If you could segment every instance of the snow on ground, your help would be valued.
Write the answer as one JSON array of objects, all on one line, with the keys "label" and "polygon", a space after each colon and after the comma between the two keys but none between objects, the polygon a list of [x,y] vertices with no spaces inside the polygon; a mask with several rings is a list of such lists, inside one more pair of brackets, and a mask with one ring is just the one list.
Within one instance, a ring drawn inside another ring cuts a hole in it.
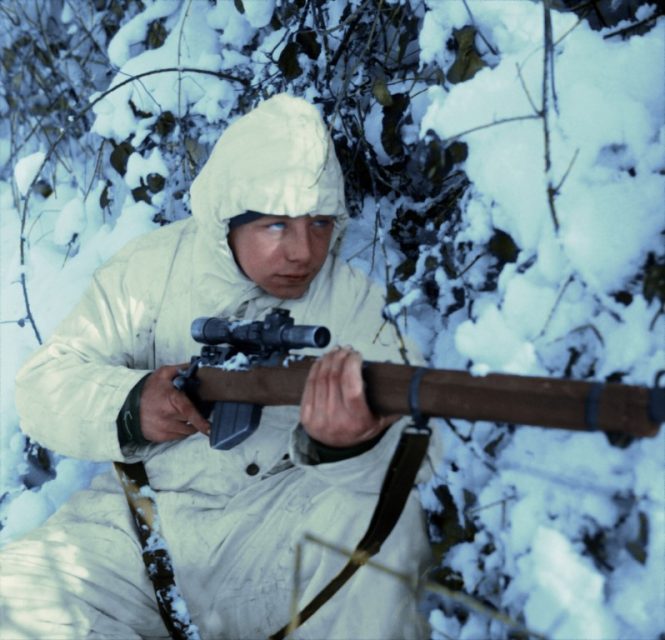
[{"label": "snow on ground", "polygon": [[[471,9],[476,27],[500,53],[472,79],[462,84],[432,87],[422,98],[419,136],[432,130],[445,140],[461,135],[470,152],[464,168],[473,184],[464,206],[465,226],[452,241],[486,243],[496,228],[512,236],[520,249],[516,262],[504,266],[497,290],[480,295],[469,318],[463,309],[443,321],[424,307],[416,273],[400,307],[413,310],[409,327],[434,366],[533,375],[561,376],[572,351],[583,345],[598,380],[617,373],[623,382],[650,385],[665,364],[665,316],[631,284],[650,253],[663,252],[665,178],[664,20],[644,36],[606,39],[570,14],[553,13],[555,46],[554,79],[558,109],[549,108],[551,170],[545,171],[543,121],[534,117],[542,102],[542,7],[538,2],[429,2],[420,41],[422,63],[450,64],[445,44],[454,29],[467,25]],[[477,494],[472,516],[478,532],[474,540],[452,547],[445,564],[461,573],[466,587],[516,615],[521,612],[527,627],[553,638],[656,638],[665,631],[665,434],[617,449],[602,435],[529,428],[517,429],[491,461],[484,447],[497,436],[493,425],[460,423],[461,430],[473,434],[469,443],[446,432],[447,449],[438,478],[448,486],[460,514],[469,512],[465,492]],[[93,270],[133,237],[152,228],[153,206],[129,200],[107,221],[99,212],[98,198],[64,187],[41,203],[34,219],[27,267],[33,312],[41,331],[47,336],[81,293]],[[14,208],[10,185],[2,182],[1,361],[1,493],[14,498],[3,503],[2,543],[38,525],[101,467],[58,457],[56,478],[31,491],[20,491],[25,467],[11,380],[35,344],[29,328],[12,322],[24,317],[18,245],[20,212]],[[187,13],[174,2],[154,3],[119,30],[108,52],[122,71],[112,82],[165,65],[226,69],[245,56],[227,44],[247,40],[270,19],[273,3],[245,3],[248,10],[241,17],[229,2]],[[144,78],[142,88],[129,84],[96,105],[96,132],[122,140],[132,131],[140,140],[150,119],[138,120],[127,105],[131,94],[139,108],[154,98],[177,115],[191,104],[213,124],[226,117],[238,97],[232,84],[210,77],[159,74]],[[465,623],[437,610],[431,617],[435,638],[499,637],[489,619],[471,615]],[[369,271],[373,216],[357,218],[343,252]],[[144,37],[149,20],[162,16],[172,29],[162,48],[132,56],[132,46]],[[125,183],[133,188],[150,172],[164,173],[165,165],[157,152],[147,159],[130,156]],[[45,156],[39,148],[19,159],[13,176],[23,196]],[[441,301],[483,267],[482,261],[456,282],[437,272]],[[547,198],[547,180],[560,189],[555,199],[556,222]],[[605,553],[591,554],[588,540],[596,535]],[[422,493],[425,506],[439,508],[429,487]],[[387,240],[385,259],[396,263],[394,246]],[[372,275],[381,279],[383,255]],[[68,257],[76,235],[76,253]]]}]

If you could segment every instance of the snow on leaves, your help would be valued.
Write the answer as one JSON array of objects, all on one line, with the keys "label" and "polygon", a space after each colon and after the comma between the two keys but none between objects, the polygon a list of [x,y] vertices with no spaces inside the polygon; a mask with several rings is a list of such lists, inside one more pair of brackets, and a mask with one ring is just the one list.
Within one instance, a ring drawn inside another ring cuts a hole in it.
[{"label": "snow on leaves", "polygon": [[[267,96],[285,90],[315,102],[327,117],[346,179],[352,223],[342,251],[350,262],[385,283],[391,318],[412,334],[433,366],[651,384],[664,359],[665,252],[663,248],[663,12],[653,3],[557,3],[549,18],[553,38],[547,43],[542,2],[331,0],[327,2],[139,2],[116,0],[79,4],[10,0],[3,5],[1,123],[0,201],[3,212],[3,340],[3,367],[15,371],[34,341],[13,319],[48,334],[73,304],[95,268],[134,235],[189,215],[187,190],[223,127]],[[656,637],[665,627],[662,582],[665,560],[657,542],[665,533],[661,434],[657,442],[611,441],[599,434],[569,434],[461,421],[441,425],[448,447],[435,484],[422,490],[440,557],[439,581],[476,597],[550,637]],[[3,476],[1,513],[8,536],[22,504],[45,518],[75,487],[57,458],[58,475],[39,491],[23,492],[20,473]],[[435,636],[508,638],[506,625],[442,599],[431,616]],[[3,411],[3,468],[26,468],[15,412]],[[28,446],[47,480],[50,457]],[[2,388],[3,406],[12,407],[11,384]],[[543,92],[544,49],[548,49],[548,84]],[[23,478],[33,484],[37,474],[26,469]]]}]

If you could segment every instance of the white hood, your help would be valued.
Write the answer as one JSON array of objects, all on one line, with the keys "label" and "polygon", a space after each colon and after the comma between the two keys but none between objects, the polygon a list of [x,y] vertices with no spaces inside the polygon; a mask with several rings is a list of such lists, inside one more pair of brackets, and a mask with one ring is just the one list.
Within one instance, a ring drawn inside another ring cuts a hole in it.
[{"label": "white hood", "polygon": [[347,216],[342,172],[334,151],[334,145],[318,110],[305,100],[285,94],[280,94],[263,102],[255,109],[231,124],[216,144],[209,159],[193,183],[191,189],[192,211],[200,226],[212,231],[226,230],[225,222],[230,218],[248,211],[296,217],[308,214],[335,216],[345,220]]},{"label": "white hood", "polygon": [[[330,247],[330,255],[321,273],[329,273],[331,260],[347,222],[343,178],[332,140],[317,108],[303,99],[284,94],[280,94],[262,102],[259,106],[230,125],[217,142],[208,160],[191,186],[191,207],[197,230],[195,256],[192,261],[197,287],[198,308],[209,315],[235,310],[239,300],[262,299],[261,307],[275,306],[278,301],[259,289],[237,266],[227,240],[230,219],[247,211],[295,217],[310,214],[335,216],[335,227]],[[221,286],[236,293],[237,300],[226,300],[224,307],[211,306]]]}]

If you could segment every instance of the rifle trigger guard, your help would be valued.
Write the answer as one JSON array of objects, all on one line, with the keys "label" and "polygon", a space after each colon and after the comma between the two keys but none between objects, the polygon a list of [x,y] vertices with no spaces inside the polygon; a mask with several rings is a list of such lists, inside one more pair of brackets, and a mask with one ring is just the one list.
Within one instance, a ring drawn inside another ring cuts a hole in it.
[{"label": "rifle trigger guard", "polygon": [[175,388],[181,391],[186,392],[191,389],[192,385],[196,386],[198,382],[195,375],[201,363],[199,358],[193,358],[189,367],[185,370],[179,370],[177,376],[173,379],[172,383]]},{"label": "rifle trigger guard", "polygon": [[421,381],[427,369],[423,367],[419,367],[415,371],[409,384],[409,393],[408,397],[409,407],[414,424],[413,425],[416,429],[425,430],[430,430],[427,426],[428,420],[428,416],[423,416],[420,405],[420,391]]}]

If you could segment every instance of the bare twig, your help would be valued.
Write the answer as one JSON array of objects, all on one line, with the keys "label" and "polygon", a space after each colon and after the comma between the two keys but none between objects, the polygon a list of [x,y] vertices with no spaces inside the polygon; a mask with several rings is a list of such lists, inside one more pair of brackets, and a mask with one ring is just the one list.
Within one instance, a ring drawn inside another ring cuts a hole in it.
[{"label": "bare twig", "polygon": [[561,288],[544,324],[541,330],[538,335],[538,337],[544,336],[548,327],[554,316],[555,312],[559,305],[568,286],[573,282],[575,278],[574,274],[571,274]]},{"label": "bare twig", "polygon": [[662,9],[656,12],[655,14],[648,18],[646,18],[623,28],[610,33],[603,36],[603,39],[607,39],[618,36],[623,36],[635,30],[648,25],[656,20],[663,15]]},{"label": "bare twig", "polygon": [[[33,329],[38,344],[43,344],[43,340],[40,332],[37,326],[32,312],[25,271],[22,271],[20,281],[26,312],[26,319]],[[21,235],[20,249],[21,257],[21,265],[25,267],[24,245],[25,246],[23,235]]]},{"label": "bare twig", "polygon": [[33,188],[39,178],[42,171],[71,127],[76,123],[99,102],[115,91],[130,83],[151,75],[173,72],[199,73],[237,82],[246,86],[249,81],[225,73],[190,67],[172,67],[147,71],[130,77],[113,86],[98,96],[82,109],[60,133],[56,139],[51,143],[40,166],[26,192],[21,215],[20,240],[20,264],[23,270],[21,276],[21,283],[26,311],[26,317],[32,327],[38,342],[42,345],[42,339],[31,310],[27,281],[25,273],[26,261],[26,250],[27,238],[25,232],[28,216],[28,206]]},{"label": "bare twig", "polygon": [[552,183],[551,148],[549,121],[550,95],[554,98],[553,85],[550,80],[550,74],[553,62],[552,27],[551,19],[550,0],[543,0],[544,24],[544,45],[542,91],[542,117],[544,140],[545,171],[547,179],[547,200],[555,232],[559,231],[559,221],[555,203],[556,191]]},{"label": "bare twig", "polygon": [[579,148],[575,150],[575,151],[568,166],[561,179],[555,188],[555,193],[558,194],[566,180],[579,154]]},{"label": "bare twig", "polygon": [[[570,473],[566,474],[559,469],[551,470],[527,464],[511,463],[500,465],[499,471],[524,474],[550,482],[555,485],[566,488],[576,495],[581,489],[587,493],[615,499],[620,491],[616,486],[606,486],[585,478],[581,478],[579,474]],[[632,498],[641,504],[648,504],[665,508],[665,501],[658,498],[654,498],[646,494],[637,496],[631,493]]]},{"label": "bare twig", "polygon": [[[387,284],[391,282],[388,255],[383,237],[384,231],[380,210],[377,201],[375,216],[375,231],[383,254],[385,274],[385,280]],[[396,333],[399,344],[399,351],[404,364],[410,365],[409,356],[404,338],[398,322],[397,318],[387,313],[384,317],[393,327]]]},{"label": "bare twig", "polygon": [[467,12],[469,16],[476,31],[479,35],[489,50],[493,55],[498,55],[498,51],[495,49],[482,32],[477,26],[475,19],[472,13],[468,4],[467,0],[463,0],[464,5]]},{"label": "bare twig", "polygon": [[16,14],[11,12],[8,8],[0,4],[0,12],[4,14],[9,20],[14,27],[19,27],[21,23],[20,18]]},{"label": "bare twig", "polygon": [[[335,29],[339,28],[339,27],[348,25],[349,29],[345,33],[340,44],[337,49],[330,63],[331,70],[332,68],[333,70],[345,50],[353,32],[357,26],[369,1],[370,0],[364,0],[360,7],[350,16],[347,21],[339,24]],[[332,29],[327,32],[332,34]]]},{"label": "bare twig", "polygon": [[[478,600],[464,592],[450,589],[439,583],[432,580],[426,580],[421,586],[426,590],[440,595],[461,605],[466,609],[477,613],[499,622],[509,629],[517,631],[537,640],[548,640],[545,636],[526,627],[506,614],[489,607]],[[410,575],[393,569],[380,562],[364,556],[357,558],[358,553],[340,545],[331,543],[313,534],[305,534],[304,541],[309,542],[350,559],[356,558],[359,563],[392,577],[405,585],[417,597],[419,587],[417,579]]]},{"label": "bare twig", "polygon": [[460,278],[468,272],[474,265],[479,260],[487,255],[487,252],[482,252],[472,259],[470,263],[463,268],[455,277]]},{"label": "bare twig", "polygon": [[519,80],[523,90],[530,104],[534,111],[534,113],[541,117],[542,111],[537,107],[526,85],[524,78],[522,74],[522,68],[520,64],[516,63],[516,67]]},{"label": "bare twig", "polygon": [[[177,64],[181,67],[182,45],[184,34],[184,26],[189,16],[193,0],[189,0],[183,17],[180,26],[177,49]],[[184,105],[182,105],[182,86],[183,82],[182,73],[179,72],[177,85],[178,96],[177,100],[178,112],[178,116],[182,116],[184,109]],[[183,149],[187,149],[186,140],[185,119],[181,119],[181,125],[179,128],[179,132],[181,140],[180,144]],[[186,176],[191,177],[191,170],[194,165],[190,159],[190,162],[185,164],[183,168]]]},{"label": "bare twig", "polygon": [[541,119],[541,114],[528,114],[526,115],[516,116],[504,118],[480,125],[464,130],[446,138],[446,141],[450,142],[461,138],[469,134],[499,125],[528,120],[537,120]]},{"label": "bare twig", "polygon": [[[192,0],[189,0],[183,17],[180,26],[177,48],[177,64],[179,68],[181,64],[182,44],[184,30],[184,26],[189,14],[192,4]],[[179,112],[181,110],[182,86],[182,74],[178,73],[178,98],[177,103]]]},{"label": "bare twig", "polygon": [[95,166],[91,177],[88,185],[83,195],[84,199],[87,199],[92,189],[95,179],[100,171],[102,163],[103,153],[104,148],[107,140],[103,140],[96,153],[96,157]]},{"label": "bare twig", "polygon": [[[373,20],[370,32],[365,46],[354,65],[346,73],[343,87],[337,98],[331,121],[331,127],[339,112],[342,100],[346,96],[351,80],[362,63],[364,54],[369,51],[372,45],[376,28],[379,18],[379,16],[384,0],[379,0],[379,6],[377,10],[377,14]],[[336,64],[346,47],[345,43],[352,32],[357,26],[362,15],[359,11],[358,16],[358,20],[354,21],[345,35],[343,43],[338,48],[332,61],[332,69]]]},{"label": "bare twig", "polygon": [[658,319],[661,315],[665,315],[665,301],[661,302],[660,306],[653,318],[649,326],[649,330],[652,331],[654,330]]},{"label": "bare twig", "polygon": [[516,631],[537,640],[547,640],[547,636],[541,634],[526,627],[509,616],[486,606],[476,599],[463,592],[450,589],[439,583],[429,580],[424,583],[423,587],[427,590],[441,595],[449,599],[462,605],[467,609],[501,622],[509,629]]},{"label": "bare twig", "polygon": [[545,20],[544,29],[545,47],[548,70],[550,90],[552,99],[552,106],[558,115],[558,98],[556,90],[554,60],[554,53],[553,30],[551,14],[551,10],[549,4],[551,0],[544,0],[544,10]]}]

